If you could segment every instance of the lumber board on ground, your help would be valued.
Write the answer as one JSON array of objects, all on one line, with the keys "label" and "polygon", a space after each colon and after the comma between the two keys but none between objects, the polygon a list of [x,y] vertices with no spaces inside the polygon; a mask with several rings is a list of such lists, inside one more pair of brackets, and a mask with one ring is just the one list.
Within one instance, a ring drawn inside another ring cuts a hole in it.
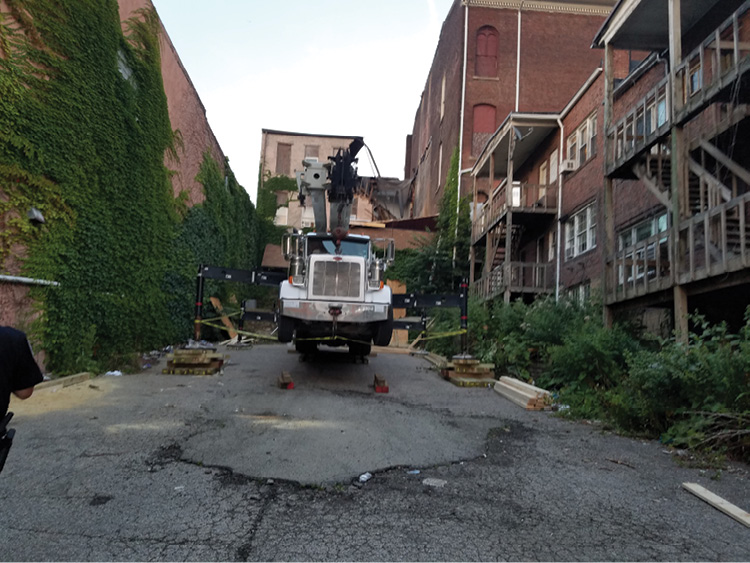
[{"label": "lumber board on ground", "polygon": [[495,391],[512,402],[524,408],[528,407],[531,397],[516,388],[501,381],[497,381],[494,386]]},{"label": "lumber board on ground", "polygon": [[530,384],[522,381],[518,379],[507,376],[503,376],[498,380],[507,384],[518,388],[523,391],[530,393],[537,397],[540,397],[551,394],[549,393],[550,392]]},{"label": "lumber board on ground", "polygon": [[722,512],[748,527],[750,527],[750,514],[733,504],[715,494],[696,483],[690,483],[686,482],[681,485],[687,490]]},{"label": "lumber board on ground", "polygon": [[495,391],[512,402],[528,410],[544,410],[548,408],[543,397],[538,397],[533,393],[502,381],[498,380],[493,387]]}]

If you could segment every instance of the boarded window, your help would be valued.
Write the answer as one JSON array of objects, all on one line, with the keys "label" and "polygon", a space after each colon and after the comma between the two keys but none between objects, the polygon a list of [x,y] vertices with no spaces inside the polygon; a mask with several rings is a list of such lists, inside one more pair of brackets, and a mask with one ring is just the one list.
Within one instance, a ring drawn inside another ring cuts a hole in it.
[{"label": "boarded window", "polygon": [[484,26],[477,31],[476,42],[475,76],[492,77],[497,76],[498,35],[497,31],[494,27],[488,26]]},{"label": "boarded window", "polygon": [[478,155],[496,128],[496,110],[495,106],[487,104],[480,104],[473,107],[473,118],[472,155]]},{"label": "boarded window", "polygon": [[319,149],[320,149],[319,145],[305,145],[305,158],[319,158]]},{"label": "boarded window", "polygon": [[291,151],[292,145],[285,143],[277,143],[276,168],[275,173],[278,175],[290,175],[291,159]]}]

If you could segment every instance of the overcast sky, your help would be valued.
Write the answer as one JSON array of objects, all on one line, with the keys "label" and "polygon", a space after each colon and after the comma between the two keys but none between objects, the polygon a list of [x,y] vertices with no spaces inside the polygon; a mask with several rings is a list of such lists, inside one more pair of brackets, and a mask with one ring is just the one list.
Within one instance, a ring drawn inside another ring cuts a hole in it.
[{"label": "overcast sky", "polygon": [[[195,0],[152,0],[162,21],[206,109],[208,120],[238,180],[255,200],[262,128],[317,134],[362,136],[371,150],[382,176],[403,177],[405,138],[410,132],[439,37],[440,29],[453,0],[213,0],[209,3]],[[371,175],[364,150],[360,155],[360,174]]]}]

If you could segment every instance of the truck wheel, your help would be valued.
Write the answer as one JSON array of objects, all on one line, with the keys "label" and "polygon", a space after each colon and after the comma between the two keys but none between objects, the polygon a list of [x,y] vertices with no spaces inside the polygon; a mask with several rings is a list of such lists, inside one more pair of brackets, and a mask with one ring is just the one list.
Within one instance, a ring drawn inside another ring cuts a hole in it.
[{"label": "truck wheel", "polygon": [[294,321],[288,317],[282,316],[278,316],[278,332],[277,337],[279,342],[286,343],[291,342],[293,338],[294,330]]},{"label": "truck wheel", "polygon": [[376,346],[388,346],[391,340],[393,331],[393,313],[392,308],[389,307],[387,320],[379,322],[372,340]]}]

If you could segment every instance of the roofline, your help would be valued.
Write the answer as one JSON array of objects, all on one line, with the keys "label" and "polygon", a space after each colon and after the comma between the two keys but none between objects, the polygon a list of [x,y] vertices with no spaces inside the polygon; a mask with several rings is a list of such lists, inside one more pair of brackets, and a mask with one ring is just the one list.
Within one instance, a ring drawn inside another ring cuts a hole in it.
[{"label": "roofline", "polygon": [[298,132],[286,131],[271,129],[262,128],[262,134],[273,134],[291,136],[316,137],[322,138],[343,139],[353,139],[361,136],[329,135],[331,134],[317,134]]},{"label": "roofline", "polygon": [[567,115],[580,100],[583,96],[593,84],[603,71],[604,70],[600,67],[595,69],[583,85],[560,113],[558,118],[562,119],[567,116]]}]

